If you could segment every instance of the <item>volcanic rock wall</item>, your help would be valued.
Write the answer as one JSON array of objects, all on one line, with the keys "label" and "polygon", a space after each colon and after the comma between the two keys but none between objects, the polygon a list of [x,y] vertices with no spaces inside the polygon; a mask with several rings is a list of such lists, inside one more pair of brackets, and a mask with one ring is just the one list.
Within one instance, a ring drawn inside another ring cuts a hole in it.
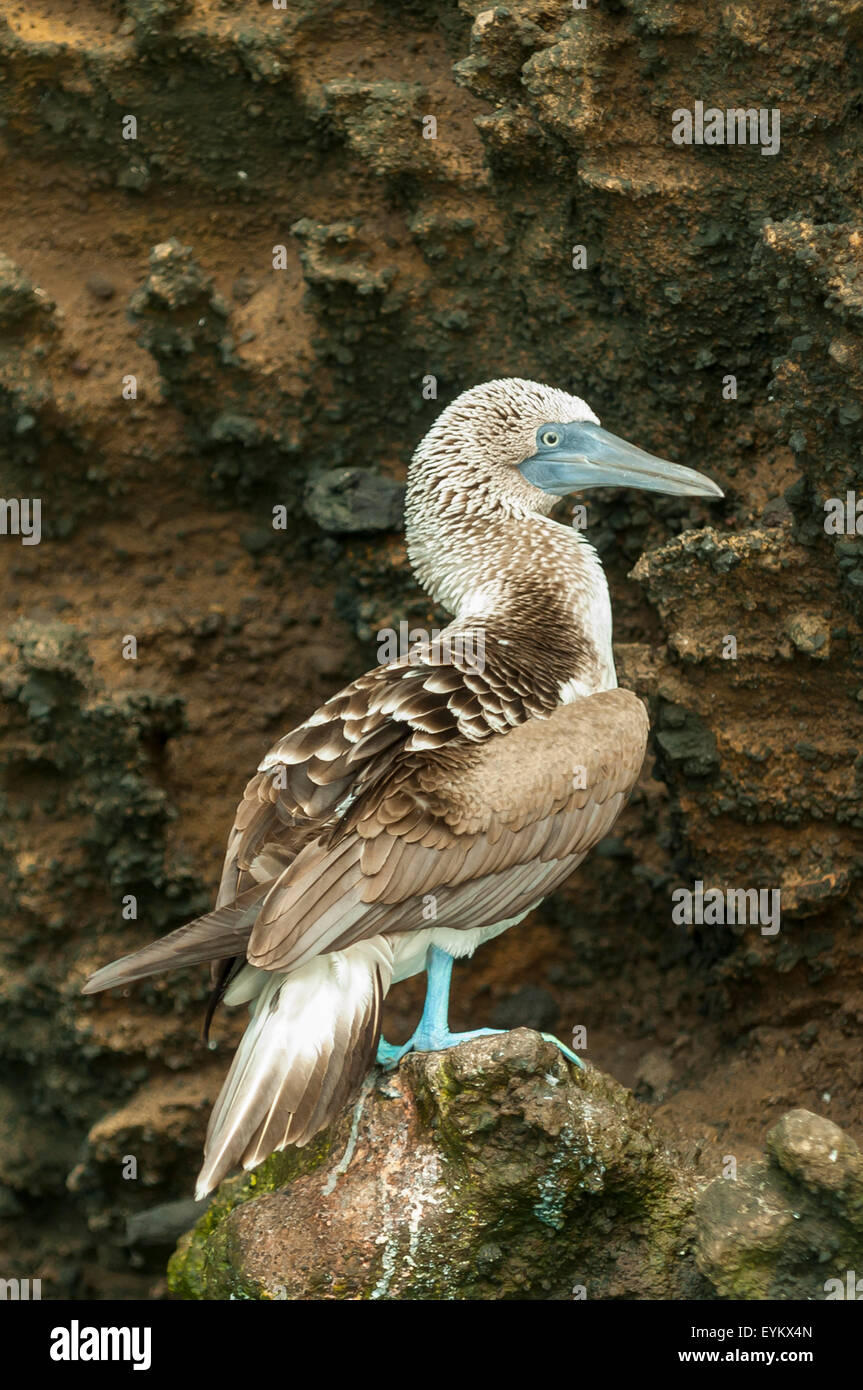
[{"label": "volcanic rock wall", "polygon": [[[408,575],[398,524],[399,484],[412,448],[442,406],[468,384],[498,375],[526,375],[582,394],[613,431],[715,476],[727,499],[709,507],[624,493],[589,498],[588,531],[612,576],[621,680],[649,699],[656,733],[642,784],[615,834],[531,926],[492,945],[460,977],[454,1003],[464,1022],[588,1028],[588,1056],[648,1100],[706,1179],[717,1177],[724,1154],[755,1158],[767,1127],[790,1105],[814,1109],[859,1133],[863,1011],[860,935],[863,533],[826,525],[825,502],[859,488],[863,407],[860,0],[777,0],[709,7],[680,0],[428,4],[245,0],[12,0],[0,21],[0,440],[3,499],[41,499],[41,541],[1,534],[0,739],[2,890],[0,1213],[11,1274],[40,1275],[54,1294],[114,1295],[151,1289],[172,1238],[144,1246],[125,1220],[189,1191],[207,1114],[241,1021],[223,1019],[212,1056],[197,1041],[206,986],[202,971],[84,1002],[77,991],[88,970],[181,922],[210,902],[234,802],[267,744],[375,658],[380,629],[437,621]],[[696,883],[782,892],[781,931],[672,924],[671,892]],[[675,113],[696,105],[781,112],[781,148],[675,143]],[[416,981],[394,994],[386,1028],[405,1037],[420,1001]]]}]

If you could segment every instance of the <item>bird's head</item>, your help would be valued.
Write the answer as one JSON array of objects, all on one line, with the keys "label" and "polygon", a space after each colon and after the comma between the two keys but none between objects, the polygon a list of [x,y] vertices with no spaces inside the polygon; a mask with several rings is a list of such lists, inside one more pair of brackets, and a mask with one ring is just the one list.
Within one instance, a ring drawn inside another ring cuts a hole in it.
[{"label": "bird's head", "polygon": [[628,487],[675,495],[722,497],[722,490],[707,477],[691,469],[650,454],[603,429],[589,406],[577,396],[528,380],[512,378],[486,382],[463,393],[445,409],[418,447],[410,470],[409,491],[426,493],[441,488],[467,506],[475,499],[502,504],[511,511],[547,514],[561,497],[593,487]]}]

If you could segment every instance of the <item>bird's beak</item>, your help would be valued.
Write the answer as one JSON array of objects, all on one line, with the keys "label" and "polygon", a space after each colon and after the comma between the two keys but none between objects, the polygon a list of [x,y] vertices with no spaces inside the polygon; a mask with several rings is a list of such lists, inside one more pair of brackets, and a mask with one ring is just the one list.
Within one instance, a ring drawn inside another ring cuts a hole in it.
[{"label": "bird's beak", "polygon": [[560,496],[594,487],[628,487],[675,495],[688,495],[718,498],[725,494],[714,482],[699,472],[652,455],[592,423],[574,423],[553,427],[560,437],[560,442],[552,447],[539,444],[538,451],[518,467],[527,481],[547,493]]}]

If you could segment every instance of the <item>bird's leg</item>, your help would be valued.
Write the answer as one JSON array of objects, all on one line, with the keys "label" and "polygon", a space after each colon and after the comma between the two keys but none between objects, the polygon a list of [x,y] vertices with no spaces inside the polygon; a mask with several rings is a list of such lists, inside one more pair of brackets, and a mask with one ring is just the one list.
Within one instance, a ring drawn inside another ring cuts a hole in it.
[{"label": "bird's leg", "polygon": [[497,1033],[503,1030],[483,1029],[460,1033],[450,1032],[448,1024],[448,1009],[453,957],[438,947],[432,946],[429,950],[427,958],[427,992],[423,1013],[412,1040],[414,1050],[425,1051],[443,1050],[461,1042],[475,1037]]},{"label": "bird's leg", "polygon": [[378,1047],[377,1062],[388,1069],[395,1067],[401,1058],[410,1051],[434,1051],[443,1050],[475,1037],[499,1033],[505,1030],[483,1029],[460,1033],[451,1033],[448,1026],[448,1006],[453,957],[433,945],[428,951],[426,964],[427,978],[427,991],[422,1015],[414,1035],[402,1046],[393,1046],[381,1039]]},{"label": "bird's leg", "polygon": [[[432,1051],[443,1050],[464,1041],[481,1036],[498,1034],[506,1030],[488,1028],[459,1033],[451,1033],[448,1026],[448,1004],[453,958],[437,947],[430,947],[427,959],[427,993],[422,1017],[410,1043],[411,1048],[420,1051]],[[576,1054],[552,1034],[541,1033],[543,1039],[554,1044],[566,1058],[583,1070],[584,1064]]]},{"label": "bird's leg", "polygon": [[[448,1026],[448,1009],[453,957],[433,945],[426,954],[427,990],[421,1019],[412,1037],[403,1045],[391,1045],[381,1038],[379,1042],[376,1061],[388,1071],[396,1066],[409,1051],[434,1051],[443,1050],[475,1037],[498,1034],[504,1030],[486,1028],[463,1033],[451,1033]],[[583,1069],[585,1065],[574,1052],[552,1034],[541,1033],[543,1039],[554,1044],[569,1061]]]}]

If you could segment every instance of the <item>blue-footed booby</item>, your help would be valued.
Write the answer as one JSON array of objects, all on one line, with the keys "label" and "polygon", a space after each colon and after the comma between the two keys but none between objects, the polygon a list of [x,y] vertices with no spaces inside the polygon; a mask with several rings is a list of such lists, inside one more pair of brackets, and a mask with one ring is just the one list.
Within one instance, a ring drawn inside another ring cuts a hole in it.
[{"label": "blue-footed booby", "polygon": [[[681,495],[720,497],[720,489],[700,473],[650,455],[605,431],[583,399],[522,378],[501,379],[467,390],[445,409],[419,445],[408,470],[406,544],[414,573],[429,595],[454,616],[447,629],[342,689],[268,751],[247,786],[230,833],[215,910],[93,974],[84,993],[120,986],[168,969],[210,961],[215,983],[214,1002],[251,1005],[251,1017],[211,1116],[197,1192],[204,1197],[238,1164],[250,1170],[276,1149],[308,1143],[350,1100],[374,1062],[393,1067],[407,1051],[445,1049],[474,1034],[452,1033],[447,1022],[451,963],[520,921],[567,878],[611,828],[640,774],[649,723],[642,700],[616,684],[608,587],[597,553],[579,530],[551,519],[561,497],[595,487],[623,486]],[[427,998],[417,1030],[402,1047],[381,1039],[381,1005],[392,984],[427,970]]]}]

